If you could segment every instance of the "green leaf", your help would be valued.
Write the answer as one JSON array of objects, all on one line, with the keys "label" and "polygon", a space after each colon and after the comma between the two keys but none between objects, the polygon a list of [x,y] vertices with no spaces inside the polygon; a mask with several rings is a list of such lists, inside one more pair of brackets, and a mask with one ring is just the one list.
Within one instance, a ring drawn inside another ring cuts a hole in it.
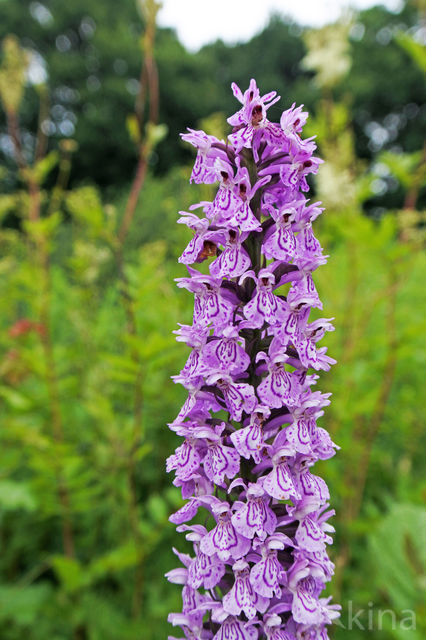
[{"label": "green leaf", "polygon": [[46,583],[22,587],[11,585],[0,585],[0,621],[7,621],[10,626],[12,620],[15,624],[30,626],[36,623],[51,598],[51,586]]},{"label": "green leaf", "polygon": [[403,32],[398,32],[395,37],[396,42],[407,52],[422,71],[426,74],[426,50],[423,44],[414,40],[414,38],[408,34]]},{"label": "green leaf", "polygon": [[126,122],[126,126],[130,137],[133,143],[138,144],[141,138],[140,129],[138,120],[135,114],[127,115]]},{"label": "green leaf", "polygon": [[78,222],[87,227],[94,233],[100,232],[105,227],[105,219],[102,204],[98,193],[96,189],[90,186],[86,186],[74,190],[67,195],[66,200],[67,207],[71,214]]},{"label": "green leaf", "polygon": [[114,574],[128,568],[136,565],[139,561],[141,557],[141,552],[137,548],[134,542],[132,540],[108,552],[102,556],[94,560],[86,570],[91,581],[94,579],[98,579],[108,574]]},{"label": "green leaf", "polygon": [[166,124],[161,124],[155,125],[149,122],[146,126],[147,145],[149,149],[152,149],[165,139],[168,133],[168,128]]},{"label": "green leaf", "polygon": [[41,185],[49,174],[57,164],[59,159],[59,155],[56,151],[52,151],[45,156],[45,157],[38,161],[34,167],[33,172],[34,177],[37,183]]},{"label": "green leaf", "polygon": [[0,480],[0,508],[6,511],[19,510],[21,509],[25,511],[34,511],[37,505],[36,501],[28,485],[10,480]]},{"label": "green leaf", "polygon": [[81,588],[86,582],[85,574],[81,565],[76,559],[65,556],[56,555],[52,559],[52,566],[60,581],[65,590],[71,593]]},{"label": "green leaf", "polygon": [[424,537],[426,529],[426,508],[409,504],[395,504],[370,539],[370,551],[376,574],[379,587],[387,592],[394,604],[399,610],[412,608],[420,604],[423,600],[426,588],[426,547]]},{"label": "green leaf", "polygon": [[16,390],[6,386],[1,385],[0,388],[0,398],[3,398],[6,403],[13,409],[21,411],[25,411],[31,408],[31,401],[25,396],[20,392]]}]

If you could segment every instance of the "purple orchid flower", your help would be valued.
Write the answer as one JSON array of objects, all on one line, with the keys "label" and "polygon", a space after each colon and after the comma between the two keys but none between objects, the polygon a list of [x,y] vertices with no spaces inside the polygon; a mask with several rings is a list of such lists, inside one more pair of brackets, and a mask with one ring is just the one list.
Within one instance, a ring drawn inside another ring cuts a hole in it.
[{"label": "purple orchid flower", "polygon": [[[196,525],[190,526],[186,525],[182,525],[177,528],[178,532],[187,531],[186,539],[194,543],[194,549],[196,553],[195,558],[191,558],[187,566],[186,584],[193,589],[198,589],[201,585],[207,590],[215,587],[220,581],[225,573],[225,565],[217,556],[204,554],[200,549],[199,544],[208,531],[201,525]],[[168,572],[169,580],[172,572]],[[177,568],[175,572],[180,571]]]},{"label": "purple orchid flower", "polygon": [[206,427],[200,427],[196,429],[197,438],[203,439],[207,445],[207,449],[203,461],[204,471],[208,479],[215,483],[218,486],[225,487],[225,477],[232,479],[238,474],[240,467],[240,457],[237,451],[233,447],[225,446],[221,436],[225,428],[225,423],[222,423],[214,428]]},{"label": "purple orchid flower", "polygon": [[201,541],[200,546],[201,550],[206,554],[210,556],[216,554],[222,561],[227,561],[231,558],[238,559],[246,555],[251,548],[251,543],[249,539],[237,532],[232,523],[232,512],[230,506],[227,502],[221,502],[218,500],[211,505],[212,512],[217,522],[216,526],[205,535]]},{"label": "purple orchid flower", "polygon": [[231,434],[230,438],[234,446],[241,456],[247,459],[253,458],[256,463],[260,463],[262,459],[261,451],[264,445],[263,430],[263,422],[270,414],[270,408],[259,404],[253,411],[250,420],[250,425]]},{"label": "purple orchid flower", "polygon": [[270,500],[267,494],[261,485],[256,483],[250,483],[246,491],[246,502],[235,502],[236,511],[232,517],[232,523],[235,529],[242,535],[250,539],[257,535],[260,539],[264,539],[268,534],[271,535],[275,532],[276,524],[276,515],[269,506]]},{"label": "purple orchid flower", "polygon": [[229,640],[233,639],[238,640],[258,640],[258,631],[252,626],[248,627],[246,624],[234,616],[229,615],[221,625],[220,629],[214,636],[213,640]]},{"label": "purple orchid flower", "polygon": [[254,590],[251,583],[249,565],[245,560],[240,559],[236,561],[232,567],[234,573],[235,581],[231,590],[223,597],[223,606],[226,611],[234,615],[238,615],[243,611],[249,620],[254,618],[257,611],[264,612],[267,608],[269,603],[269,599],[264,597]]},{"label": "purple orchid flower", "polygon": [[265,208],[275,221],[275,225],[266,232],[264,241],[262,245],[262,253],[269,259],[275,259],[288,262],[295,258],[296,250],[296,238],[294,233],[293,226],[297,213],[297,208],[304,202],[296,200],[285,205],[279,210],[275,209],[272,205],[265,205]]},{"label": "purple orchid flower", "polygon": [[251,261],[247,252],[242,245],[248,234],[248,232],[240,234],[236,229],[230,229],[222,233],[222,242],[224,249],[216,259],[210,264],[210,273],[216,278],[222,278],[226,277],[231,278],[238,277],[248,270],[251,265]]},{"label": "purple orchid flower", "polygon": [[261,559],[251,568],[250,575],[250,581],[256,592],[262,596],[269,598],[275,597],[280,598],[282,593],[281,586],[285,578],[285,572],[277,557],[278,550],[283,550],[288,543],[293,546],[292,541],[285,535],[278,533],[270,537],[261,543]]},{"label": "purple orchid flower", "polygon": [[239,334],[238,326],[232,325],[228,325],[222,328],[218,328],[219,336],[214,336],[212,340],[203,346],[203,359],[206,370],[220,370],[235,375],[240,374],[246,371],[250,364],[250,357],[244,349],[245,340]]},{"label": "purple orchid flower", "polygon": [[178,223],[185,224],[194,231],[194,236],[178,260],[182,263],[187,264],[193,264],[197,262],[201,262],[209,257],[216,255],[217,251],[217,247],[215,243],[217,235],[217,232],[209,230],[210,221],[207,219],[200,219],[195,214],[184,212],[180,212],[185,214],[178,219]]},{"label": "purple orchid flower", "polygon": [[243,147],[250,147],[255,129],[268,127],[269,123],[266,118],[266,111],[281,98],[277,95],[275,91],[269,93],[261,97],[255,80],[251,79],[249,87],[243,94],[238,86],[232,82],[232,88],[234,95],[243,106],[239,111],[232,116],[228,118],[228,123],[232,125],[236,130],[236,132],[227,137],[238,154]]},{"label": "purple orchid flower", "polygon": [[264,618],[263,625],[263,629],[267,639],[270,640],[296,640],[296,636],[286,630],[282,623],[281,617],[274,613],[268,613]]},{"label": "purple orchid flower", "polygon": [[252,270],[248,271],[240,278],[239,283],[241,284],[248,278],[253,279],[257,284],[255,295],[245,306],[243,310],[245,318],[250,321],[252,327],[261,328],[266,321],[271,327],[283,320],[286,308],[285,303],[282,299],[273,294],[273,289],[276,281],[275,274],[270,270],[265,268],[260,270],[257,276]]},{"label": "purple orchid flower", "polygon": [[296,107],[294,102],[291,107],[282,113],[280,120],[280,125],[283,132],[290,144],[288,148],[296,150],[303,146],[303,142],[299,136],[308,117],[308,112],[302,111],[303,105]]},{"label": "purple orchid flower", "polygon": [[[176,552],[182,566],[167,573],[168,580],[182,587],[182,612],[169,614],[170,624],[181,627],[185,638],[199,640],[328,640],[327,627],[339,616],[339,607],[320,595],[335,571],[328,554],[334,530],[328,520],[333,516],[327,484],[313,469],[317,461],[331,459],[338,448],[320,422],[331,396],[316,389],[320,371],[327,371],[335,362],[320,341],[333,327],[329,318],[310,319],[311,309],[323,309],[314,281],[315,271],[328,260],[314,232],[315,220],[324,211],[320,203],[307,200],[308,175],[317,173],[321,161],[315,154],[314,138],[301,138],[308,113],[294,104],[281,114],[280,123],[268,120],[267,111],[278,99],[274,91],[262,96],[253,79],[244,94],[234,83],[231,87],[242,108],[227,120],[234,127],[225,143],[200,131],[189,130],[181,137],[198,149],[191,181],[218,186],[213,200],[192,205],[178,219],[194,233],[179,259],[189,272],[176,282],[195,296],[192,325],[180,325],[174,334],[192,350],[181,372],[172,379],[187,390],[187,399],[170,427],[182,440],[166,464],[185,502],[169,519],[193,546],[193,555]],[[199,270],[191,266],[206,262]],[[199,521],[203,511],[207,518]]]},{"label": "purple orchid flower", "polygon": [[219,150],[211,146],[220,142],[217,138],[206,134],[202,131],[193,130],[188,128],[189,133],[185,134],[181,134],[182,139],[197,148],[197,156],[191,176],[191,182],[210,184],[216,182],[216,173],[214,169],[214,164],[215,158],[221,155]]},{"label": "purple orchid flower", "polygon": [[211,323],[218,325],[228,323],[232,315],[234,308],[227,298],[222,295],[221,286],[221,281],[212,277],[203,275],[188,267],[191,277],[187,278],[177,278],[178,287],[182,287],[187,289],[195,294],[194,309],[194,314],[193,319],[195,325],[206,326]]},{"label": "purple orchid flower", "polygon": [[233,381],[232,377],[221,372],[217,372],[210,375],[206,380],[209,385],[217,385],[218,389],[222,392],[228,410],[232,419],[237,421],[241,420],[243,411],[247,413],[251,413],[256,405],[257,401],[255,396],[253,387],[249,384],[245,383],[237,383]]}]

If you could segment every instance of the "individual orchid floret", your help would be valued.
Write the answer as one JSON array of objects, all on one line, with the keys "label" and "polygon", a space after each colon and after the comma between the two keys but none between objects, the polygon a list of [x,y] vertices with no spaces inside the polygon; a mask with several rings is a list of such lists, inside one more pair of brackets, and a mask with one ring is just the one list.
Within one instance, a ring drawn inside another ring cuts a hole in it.
[{"label": "individual orchid floret", "polygon": [[264,446],[263,427],[264,420],[270,415],[270,409],[266,406],[262,405],[258,405],[253,411],[251,416],[249,426],[238,430],[231,434],[230,438],[236,449],[242,457],[249,459],[252,457],[255,463],[260,463],[262,458],[261,452]]},{"label": "individual orchid floret", "polygon": [[323,479],[311,473],[308,466],[303,461],[300,468],[295,474],[296,484],[298,493],[300,496],[300,501],[296,501],[295,504],[300,508],[301,504],[305,504],[305,507],[309,506],[310,511],[316,511],[328,502],[330,498],[328,487]]},{"label": "individual orchid floret", "polygon": [[272,326],[281,322],[284,316],[285,310],[285,304],[283,300],[274,295],[273,290],[275,283],[275,274],[269,269],[265,268],[260,270],[257,276],[252,270],[246,272],[240,279],[240,285],[244,282],[246,278],[252,278],[257,284],[254,296],[244,307],[243,312],[246,319],[250,321],[251,326],[261,328],[265,322]]},{"label": "individual orchid floret", "polygon": [[297,235],[296,241],[297,249],[297,255],[303,258],[314,258],[322,255],[323,250],[319,242],[315,237],[312,230],[312,223],[307,223],[301,230]]},{"label": "individual orchid floret", "polygon": [[294,620],[300,623],[317,625],[325,622],[325,617],[322,606],[317,597],[317,593],[318,586],[314,577],[310,573],[307,560],[296,562],[290,570],[288,574],[288,587],[293,594],[292,613]]},{"label": "individual orchid floret", "polygon": [[255,617],[257,611],[264,612],[267,608],[269,603],[269,599],[264,597],[254,590],[250,581],[250,573],[249,564],[245,561],[241,559],[235,562],[232,568],[234,573],[235,581],[231,590],[223,597],[223,607],[229,614],[238,615],[243,611],[249,620]]},{"label": "individual orchid floret", "polygon": [[316,269],[319,266],[326,263],[326,257],[322,256],[318,256],[314,258],[305,258],[302,260],[298,260],[298,277],[294,285],[290,290],[287,297],[288,304],[294,307],[302,303],[304,304],[308,304],[312,307],[316,307],[322,310],[322,304],[312,278],[312,271]]},{"label": "individual orchid floret", "polygon": [[243,557],[248,553],[251,547],[251,543],[249,539],[237,532],[231,521],[232,513],[229,503],[220,501],[216,499],[211,506],[212,513],[217,522],[216,526],[202,538],[200,548],[202,552],[210,556],[216,554],[223,561],[227,561],[231,558],[236,559]]},{"label": "individual orchid floret", "polygon": [[241,234],[235,229],[230,229],[222,233],[222,242],[224,249],[216,259],[210,264],[210,273],[216,278],[221,278],[225,277],[230,278],[239,277],[251,267],[251,261],[249,255],[242,245],[248,234],[247,232]]},{"label": "individual orchid floret", "polygon": [[255,80],[252,78],[248,89],[243,94],[238,86],[232,82],[232,89],[235,97],[243,105],[241,109],[227,120],[237,131],[234,133],[227,137],[238,154],[244,146],[250,148],[254,131],[259,128],[267,126],[268,122],[266,118],[266,111],[281,98],[275,92],[271,92],[261,97]]},{"label": "individual orchid floret", "polygon": [[[326,522],[324,527],[315,514],[306,514],[301,520],[295,535],[295,539],[299,547],[311,552],[325,551],[325,544],[332,544],[332,538],[326,534]],[[332,532],[334,530],[331,526]]]},{"label": "individual orchid floret", "polygon": [[280,124],[285,134],[289,137],[295,134],[300,134],[307,120],[308,116],[308,112],[303,111],[303,105],[296,107],[296,103],[293,103],[291,107],[283,112],[280,119]]},{"label": "individual orchid floret", "polygon": [[264,539],[268,534],[271,535],[275,532],[276,524],[276,516],[270,507],[270,499],[261,485],[251,482],[245,492],[246,502],[236,502],[235,505],[237,509],[232,518],[232,523],[235,529],[243,536],[252,539],[257,535],[260,539]]},{"label": "individual orchid floret", "polygon": [[182,254],[178,259],[182,264],[193,264],[197,262],[201,262],[207,258],[216,255],[217,251],[216,238],[218,232],[209,231],[210,222],[206,219],[200,219],[193,213],[180,212],[185,214],[179,218],[178,223],[185,224],[194,231],[194,236]]},{"label": "individual orchid floret", "polygon": [[177,336],[176,340],[184,342],[192,348],[184,367],[181,371],[179,375],[174,377],[175,381],[182,383],[186,387],[191,386],[201,374],[202,356],[203,349],[206,343],[209,331],[208,328],[199,328],[196,330],[192,326],[181,325],[181,329],[173,331]]},{"label": "individual orchid floret", "polygon": [[240,457],[237,451],[233,447],[225,446],[223,442],[222,434],[225,428],[225,422],[213,428],[206,426],[197,428],[196,431],[197,438],[202,439],[207,445],[207,450],[203,460],[204,471],[207,477],[218,486],[225,487],[225,477],[232,479],[238,474],[240,467]]},{"label": "individual orchid floret", "polygon": [[312,436],[312,449],[314,454],[318,459],[322,460],[326,460],[334,456],[336,452],[340,447],[331,440],[330,436],[327,431],[323,428],[317,427],[314,432]]},{"label": "individual orchid floret", "polygon": [[[291,540],[285,535],[278,533],[266,539],[260,546],[261,558],[251,569],[250,574],[250,581],[255,591],[260,595],[267,598],[271,598],[275,595],[278,599],[281,597],[282,591],[280,585],[284,583],[285,572],[277,557],[278,550],[283,550],[288,542],[293,546]],[[257,551],[259,551],[259,546],[257,546]]]},{"label": "individual orchid floret", "polygon": [[304,454],[312,454],[312,446],[313,448],[312,440],[316,427],[314,419],[301,417],[295,421],[285,429],[285,435],[288,443],[293,447],[296,452]]},{"label": "individual orchid floret", "polygon": [[291,499],[295,501],[299,500],[301,496],[297,488],[295,479],[288,463],[288,457],[294,454],[291,448],[282,447],[272,456],[272,471],[261,479],[263,488],[272,497],[278,500],[286,500]]},{"label": "individual orchid floret", "polygon": [[267,259],[274,259],[286,261],[290,261],[295,257],[296,251],[296,239],[292,227],[297,211],[296,207],[299,202],[295,201],[285,206],[281,209],[277,210],[269,204],[265,207],[275,221],[275,225],[270,227],[266,233],[264,241],[262,245],[262,252]]},{"label": "individual orchid floret", "polygon": [[235,640],[258,640],[258,632],[255,627],[249,626],[243,621],[240,620],[234,616],[228,615],[226,619],[222,623],[220,628],[213,638],[213,640],[229,640],[235,638]]},{"label": "individual orchid floret", "polygon": [[189,482],[174,481],[176,486],[181,486],[182,490],[182,499],[189,499],[180,509],[169,517],[170,522],[172,522],[177,525],[187,522],[193,519],[197,513],[199,508],[203,504],[203,500],[206,496],[210,496],[214,485],[206,478],[204,474],[195,474]]},{"label": "individual orchid floret", "polygon": [[286,630],[283,624],[280,616],[274,613],[269,613],[264,617],[263,628],[264,632],[266,636],[267,640],[297,640],[296,636]]},{"label": "individual orchid floret", "polygon": [[246,167],[242,167],[237,158],[236,162],[238,170],[235,179],[235,190],[241,200],[240,206],[229,221],[230,225],[239,227],[243,231],[260,231],[261,227],[258,218],[253,214],[250,203],[258,191],[270,182],[270,176],[265,176],[256,181],[252,187],[251,183],[249,173]]},{"label": "individual orchid floret", "polygon": [[303,149],[298,150],[294,155],[292,153],[290,162],[281,165],[280,172],[280,177],[284,185],[294,190],[300,189],[305,192],[309,191],[309,186],[306,180],[306,176],[310,174],[316,174],[319,166],[323,161],[319,158],[312,156],[309,148],[305,145]]},{"label": "individual orchid floret", "polygon": [[186,399],[172,425],[181,424],[185,418],[189,418],[196,413],[207,413],[212,410],[220,410],[220,406],[217,402],[212,394],[202,391],[201,387],[203,383],[202,377],[200,376],[193,382],[188,382],[185,380],[174,378],[175,382],[185,383],[184,385],[188,392],[188,396]]},{"label": "individual orchid floret", "polygon": [[207,533],[205,528],[201,525],[182,525],[177,528],[178,532],[186,531],[188,532],[186,536],[187,540],[194,543],[195,558],[191,558],[189,563],[185,564],[188,568],[186,582],[191,588],[196,589],[202,586],[206,589],[213,589],[220,581],[225,573],[225,564],[217,557],[204,554],[199,547],[199,543]]},{"label": "individual orchid floret", "polygon": [[194,324],[201,326],[206,326],[212,323],[215,325],[222,325],[229,322],[234,310],[233,306],[226,297],[222,295],[221,286],[221,281],[212,277],[200,274],[188,267],[190,274],[190,278],[177,278],[178,287],[186,288],[195,294],[194,311],[193,320]]},{"label": "individual orchid floret", "polygon": [[270,333],[274,336],[274,340],[280,345],[281,351],[285,351],[287,345],[291,345],[295,346],[297,342],[304,333],[311,307],[310,307],[313,297],[311,293],[305,295],[305,299],[301,290],[299,296],[293,301],[290,295],[290,302],[288,295],[285,306],[285,312],[282,323],[271,328]]},{"label": "individual orchid floret", "polygon": [[177,448],[175,454],[171,456],[167,459],[167,471],[175,470],[177,478],[181,480],[190,480],[198,470],[200,466],[202,458],[200,454],[200,449],[196,439],[191,437],[190,433],[187,429],[188,436],[180,447]]},{"label": "individual orchid floret", "polygon": [[[213,224],[218,225],[226,225],[229,220],[232,219],[236,212],[241,206],[242,202],[239,196],[235,179],[234,169],[230,163],[225,160],[217,159],[215,166],[216,177],[219,182],[219,188],[211,206],[207,209],[206,214]],[[256,221],[255,228],[259,225]]]},{"label": "individual orchid floret", "polygon": [[300,137],[300,135],[308,117],[308,112],[303,111],[303,105],[296,107],[296,103],[293,103],[291,107],[282,113],[280,120],[280,125],[283,132],[289,143],[289,149],[296,150],[304,145]]},{"label": "individual orchid floret", "polygon": [[203,359],[206,370],[220,370],[235,375],[241,374],[246,371],[250,364],[250,357],[244,348],[245,341],[239,334],[238,328],[234,325],[227,325],[222,328],[221,335],[213,337],[203,348]]},{"label": "individual orchid floret", "polygon": [[218,389],[222,392],[228,410],[232,419],[237,421],[241,420],[243,411],[250,414],[256,406],[257,402],[252,385],[245,383],[237,383],[233,381],[232,377],[221,372],[217,372],[209,376],[206,381],[208,385],[217,385]]},{"label": "individual orchid floret", "polygon": [[256,360],[266,362],[268,367],[268,374],[260,383],[257,389],[258,396],[264,405],[274,408],[280,408],[284,406],[292,406],[297,404],[300,390],[297,379],[293,373],[288,372],[285,368],[288,356],[279,349],[280,345],[276,341],[272,341],[270,346],[268,355],[262,351],[257,354]]},{"label": "individual orchid floret", "polygon": [[207,630],[203,629],[202,620],[198,622],[194,622],[189,615],[178,613],[171,613],[168,617],[168,622],[174,626],[180,626],[185,634],[185,638],[177,638],[173,636],[168,636],[168,640],[192,640],[196,639],[203,640],[211,640],[212,634]]},{"label": "individual orchid floret", "polygon": [[221,142],[214,136],[208,135],[202,131],[198,131],[188,128],[189,133],[180,135],[183,141],[191,143],[197,150],[197,155],[191,176],[190,182],[210,184],[216,182],[216,173],[214,169],[214,163],[216,158],[223,154],[216,147],[216,149],[211,146]]},{"label": "individual orchid floret", "polygon": [[298,208],[297,213],[295,219],[296,226],[296,230],[299,230],[303,228],[303,226],[309,223],[311,224],[321,215],[324,210],[324,208],[320,206],[322,202],[316,202],[308,205],[306,200],[305,206]]}]

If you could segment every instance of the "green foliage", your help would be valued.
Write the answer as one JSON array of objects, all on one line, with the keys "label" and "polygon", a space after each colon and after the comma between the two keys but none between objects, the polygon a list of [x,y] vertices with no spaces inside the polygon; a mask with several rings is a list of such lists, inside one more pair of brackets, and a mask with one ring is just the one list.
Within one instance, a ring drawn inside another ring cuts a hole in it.
[{"label": "green foliage", "polygon": [[402,32],[396,36],[396,40],[405,51],[411,56],[422,71],[426,74],[426,52],[424,47],[421,43],[416,41],[414,38],[407,34]]},{"label": "green foliage", "polygon": [[377,568],[376,580],[378,587],[386,591],[391,602],[399,610],[414,608],[419,609],[424,602],[426,587],[425,581],[426,569],[426,557],[424,541],[424,533],[426,529],[426,508],[409,504],[395,504],[390,508],[389,512],[383,520],[377,527],[370,539],[370,545],[372,557]]},{"label": "green foliage", "polygon": [[[125,265],[125,298],[115,262],[113,235],[115,208],[103,205],[95,189],[86,187],[65,194],[64,202],[70,217],[66,223],[55,214],[34,223],[25,222],[26,243],[21,231],[5,230],[0,239],[4,250],[0,263],[1,350],[4,355],[0,369],[1,457],[0,503],[2,536],[14,540],[0,564],[1,573],[7,580],[0,619],[0,636],[8,640],[29,632],[30,637],[72,637],[81,626],[89,638],[118,637],[106,623],[123,625],[122,638],[139,638],[142,612],[131,608],[135,588],[141,601],[149,602],[152,555],[171,546],[167,516],[176,504],[177,492],[161,491],[170,485],[164,471],[164,460],[170,451],[170,438],[166,426],[183,398],[169,377],[178,370],[184,356],[171,332],[186,315],[178,292],[172,284],[165,240],[168,231],[168,219],[144,221],[156,230],[149,241],[131,249]],[[37,258],[37,245],[46,240],[53,259],[48,294],[56,394],[52,394],[52,375],[44,344],[46,328],[38,324],[39,313],[46,303],[42,267]],[[43,635],[28,630],[48,598],[52,615]],[[137,327],[136,335],[128,332],[125,308],[130,305]],[[67,526],[71,532],[75,553],[67,553]],[[158,193],[158,185],[150,183],[145,194]],[[95,604],[106,616],[96,617],[90,609]],[[134,409],[135,392],[139,396],[140,416]],[[169,201],[171,196],[168,186],[160,186]],[[176,210],[176,199],[163,205]],[[134,224],[143,223],[141,208]],[[164,618],[164,610],[157,607],[157,618]],[[168,566],[164,559],[159,565],[164,573]],[[21,610],[14,613],[12,602],[16,602]],[[55,415],[61,415],[59,430]],[[157,217],[155,209],[147,215]]]}]

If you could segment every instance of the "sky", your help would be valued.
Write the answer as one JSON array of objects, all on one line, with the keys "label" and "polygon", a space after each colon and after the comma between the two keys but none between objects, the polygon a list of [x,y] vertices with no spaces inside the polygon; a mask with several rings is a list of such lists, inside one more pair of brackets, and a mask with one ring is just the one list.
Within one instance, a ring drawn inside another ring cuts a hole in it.
[{"label": "sky", "polygon": [[[319,26],[336,20],[344,8],[348,6],[347,0],[163,0],[163,7],[158,17],[159,25],[175,28],[181,41],[192,51],[196,51],[203,45],[220,38],[229,44],[250,39],[253,35],[261,31],[266,24],[272,12],[290,16],[303,25]],[[393,11],[401,7],[401,0],[351,0],[350,5],[355,8],[363,9],[381,3]]]}]

